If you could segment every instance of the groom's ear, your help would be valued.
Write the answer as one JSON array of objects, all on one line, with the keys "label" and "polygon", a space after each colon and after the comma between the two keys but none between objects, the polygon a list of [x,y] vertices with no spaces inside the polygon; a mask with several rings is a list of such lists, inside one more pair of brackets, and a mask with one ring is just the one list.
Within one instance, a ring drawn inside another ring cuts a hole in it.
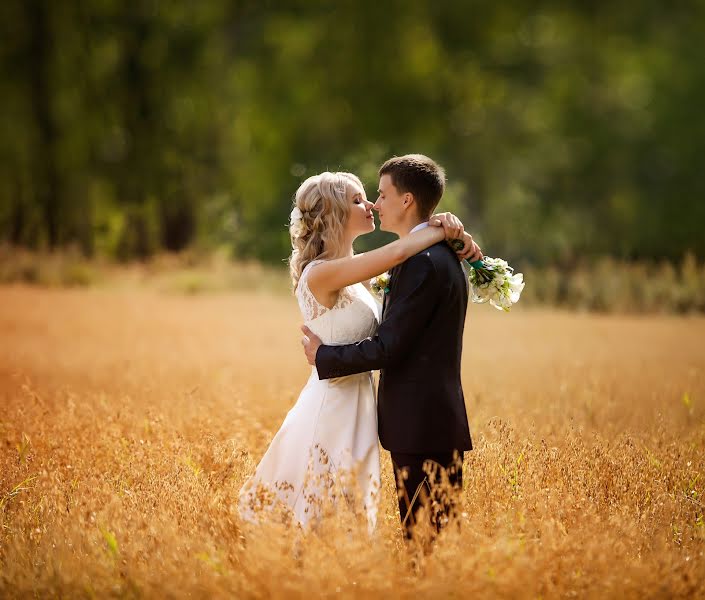
[{"label": "groom's ear", "polygon": [[413,212],[419,213],[417,208],[418,204],[414,196],[411,192],[404,193],[404,198],[402,202],[405,211],[410,210]]}]

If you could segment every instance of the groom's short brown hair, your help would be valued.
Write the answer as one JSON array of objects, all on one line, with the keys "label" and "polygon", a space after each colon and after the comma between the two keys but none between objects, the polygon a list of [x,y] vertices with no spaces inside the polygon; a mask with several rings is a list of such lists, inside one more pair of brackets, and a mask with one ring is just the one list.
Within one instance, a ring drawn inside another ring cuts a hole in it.
[{"label": "groom's short brown hair", "polygon": [[390,158],[379,169],[379,178],[388,173],[393,184],[400,193],[412,193],[417,203],[419,217],[426,219],[430,217],[440,201],[445,189],[445,172],[443,168],[430,158],[421,154],[408,154],[403,156]]}]

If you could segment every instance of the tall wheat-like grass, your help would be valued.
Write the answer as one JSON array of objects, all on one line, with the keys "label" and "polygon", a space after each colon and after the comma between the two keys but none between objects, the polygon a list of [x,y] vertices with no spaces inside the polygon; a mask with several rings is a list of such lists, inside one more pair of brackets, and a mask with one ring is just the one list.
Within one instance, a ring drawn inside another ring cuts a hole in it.
[{"label": "tall wheat-like grass", "polygon": [[701,317],[637,317],[580,315],[518,308],[507,316],[483,306],[470,306],[464,341],[463,378],[475,450],[466,455],[460,531],[449,529],[413,569],[401,539],[389,455],[383,451],[383,477],[377,530],[372,538],[344,508],[323,521],[315,533],[272,522],[253,527],[240,521],[236,498],[310,373],[300,346],[298,309],[293,298],[254,292],[186,297],[134,289],[48,289],[14,286],[0,288],[0,597],[348,597],[690,597],[705,596],[705,319]]}]

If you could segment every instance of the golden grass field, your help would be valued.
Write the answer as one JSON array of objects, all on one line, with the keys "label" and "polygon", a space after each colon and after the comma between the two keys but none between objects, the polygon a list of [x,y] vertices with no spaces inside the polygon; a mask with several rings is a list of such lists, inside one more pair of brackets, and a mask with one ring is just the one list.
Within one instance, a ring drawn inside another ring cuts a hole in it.
[{"label": "golden grass field", "polygon": [[5,285],[0,294],[0,597],[357,597],[656,598],[705,597],[705,317],[607,316],[522,309],[504,315],[487,306],[469,306],[465,335],[463,378],[475,450],[466,456],[461,533],[445,532],[417,570],[411,570],[400,536],[388,454],[383,452],[383,485],[378,530],[372,539],[334,518],[303,538],[281,525],[245,528],[237,515],[236,497],[310,373],[301,350],[298,307],[291,296],[252,292],[184,296],[139,288],[64,290]]}]

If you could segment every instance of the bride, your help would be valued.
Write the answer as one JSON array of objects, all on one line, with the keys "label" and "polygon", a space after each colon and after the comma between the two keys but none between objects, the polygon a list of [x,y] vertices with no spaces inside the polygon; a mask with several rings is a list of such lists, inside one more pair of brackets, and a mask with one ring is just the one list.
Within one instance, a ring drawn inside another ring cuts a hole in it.
[{"label": "bride", "polygon": [[[239,495],[239,511],[244,520],[253,521],[278,507],[304,525],[319,517],[324,501],[342,497],[356,514],[362,511],[371,532],[375,525],[380,474],[376,398],[371,371],[322,381],[313,366],[310,377],[253,474],[244,484]],[[289,263],[295,293],[305,324],[326,344],[348,344],[373,336],[381,318],[381,307],[369,291],[369,280],[403,262],[413,255],[445,239],[464,238],[465,246],[458,254],[466,253],[473,239],[465,233],[459,220],[449,213],[433,216],[428,227],[372,251],[354,255],[353,242],[357,237],[374,231],[373,203],[367,200],[361,181],[354,174],[325,172],[305,180],[297,190],[290,225],[292,252]]]}]

